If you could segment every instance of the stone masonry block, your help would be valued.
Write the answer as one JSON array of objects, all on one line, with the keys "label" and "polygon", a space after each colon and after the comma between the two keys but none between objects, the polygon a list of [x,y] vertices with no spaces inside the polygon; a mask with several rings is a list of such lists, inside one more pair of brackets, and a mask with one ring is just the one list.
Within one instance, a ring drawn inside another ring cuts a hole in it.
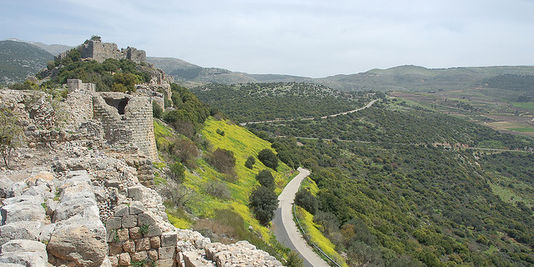
[{"label": "stone masonry block", "polygon": [[110,261],[112,267],[116,267],[119,266],[119,261],[118,256],[110,256],[108,257]]},{"label": "stone masonry block", "polygon": [[147,259],[147,252],[145,251],[140,251],[135,253],[134,253],[130,255],[132,260],[138,262],[143,261]]},{"label": "stone masonry block", "polygon": [[161,259],[156,262],[156,266],[161,267],[174,267],[176,266],[174,260],[170,259]]},{"label": "stone masonry block", "polygon": [[122,220],[122,227],[125,228],[131,228],[137,226],[137,221],[138,219],[136,215],[125,215],[124,217],[123,215],[121,222]]},{"label": "stone masonry block", "polygon": [[147,213],[143,213],[138,215],[138,224],[139,226],[148,225],[152,225],[156,223],[154,219],[151,215]]},{"label": "stone masonry block", "polygon": [[145,251],[150,249],[150,239],[148,238],[143,238],[136,240],[136,250],[139,251]]},{"label": "stone masonry block", "polygon": [[123,242],[128,240],[129,238],[129,233],[128,229],[118,229],[117,232],[117,236],[118,234],[119,241]]},{"label": "stone masonry block", "polygon": [[150,250],[149,249],[148,254],[147,252],[149,258],[153,261],[154,261],[158,260],[159,256],[158,255],[158,251],[154,249]]},{"label": "stone masonry block", "polygon": [[145,209],[144,205],[140,202],[138,201],[134,201],[132,202],[131,203],[129,209],[130,214],[133,215],[137,215],[143,213]]},{"label": "stone masonry block", "polygon": [[112,217],[108,219],[105,224],[106,228],[106,230],[110,231],[111,230],[115,230],[121,228],[121,218],[119,217]]},{"label": "stone masonry block", "polygon": [[151,237],[160,236],[161,234],[161,229],[156,225],[150,225],[148,229],[148,231],[145,235],[145,237]]},{"label": "stone masonry block", "polygon": [[131,258],[129,253],[123,253],[119,255],[119,265],[122,266],[129,266],[131,263]]},{"label": "stone masonry block", "polygon": [[128,197],[136,201],[138,201],[142,200],[143,196],[143,190],[141,186],[134,186],[128,188]]},{"label": "stone masonry block", "polygon": [[124,243],[122,247],[125,252],[134,253],[136,250],[136,246],[134,241],[130,240],[129,240],[125,242]]},{"label": "stone masonry block", "polygon": [[123,205],[119,205],[116,209],[115,207],[115,214],[113,214],[117,217],[121,217],[129,214],[129,209],[127,205],[121,204]]},{"label": "stone masonry block", "polygon": [[174,246],[172,247],[176,246],[177,242],[177,234],[173,232],[166,232],[168,233],[163,233],[161,236],[161,246],[165,247]]},{"label": "stone masonry block", "polygon": [[158,249],[159,255],[159,259],[174,259],[175,251],[175,247],[162,247]]},{"label": "stone masonry block", "polygon": [[117,255],[123,252],[121,243],[113,242],[109,244],[109,255]]},{"label": "stone masonry block", "polygon": [[142,233],[141,235],[140,228],[138,227],[134,227],[129,229],[130,238],[133,239],[138,239],[142,238]]},{"label": "stone masonry block", "polygon": [[161,246],[160,237],[158,236],[154,236],[156,237],[151,237],[150,240],[151,248],[156,249],[160,247]]}]

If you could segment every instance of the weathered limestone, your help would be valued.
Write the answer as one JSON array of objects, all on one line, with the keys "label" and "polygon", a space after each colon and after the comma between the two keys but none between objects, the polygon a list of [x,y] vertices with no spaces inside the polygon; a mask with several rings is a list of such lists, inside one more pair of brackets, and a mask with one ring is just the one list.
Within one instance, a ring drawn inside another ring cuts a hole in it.
[{"label": "weathered limestone", "polygon": [[87,171],[71,172],[72,177],[66,180],[64,184],[60,187],[61,191],[60,201],[58,206],[54,213],[54,220],[56,223],[47,246],[48,252],[56,258],[56,261],[83,266],[101,266],[107,254],[108,248],[106,241],[106,229],[100,220],[99,211],[91,184],[91,179]]},{"label": "weathered limestone", "polygon": [[39,267],[43,266],[47,266],[48,261],[48,257],[46,247],[43,243],[37,241],[33,241],[16,239],[17,240],[12,240],[2,245],[1,249],[2,253],[0,256],[0,266],[17,266],[18,263],[21,266]]},{"label": "weathered limestone", "polygon": [[89,221],[81,216],[77,216],[68,220],[63,224],[57,226],[51,237],[47,247],[49,253],[54,256],[59,260],[75,264],[79,266],[100,266],[106,256],[107,246],[105,242],[105,229],[98,219]]}]

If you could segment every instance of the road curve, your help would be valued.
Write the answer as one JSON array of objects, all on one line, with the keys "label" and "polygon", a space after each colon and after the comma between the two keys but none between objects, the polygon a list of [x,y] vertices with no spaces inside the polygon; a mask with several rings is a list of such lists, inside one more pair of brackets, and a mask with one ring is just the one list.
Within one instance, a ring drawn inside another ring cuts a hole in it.
[{"label": "road curve", "polygon": [[275,123],[284,122],[301,121],[305,121],[317,119],[323,119],[340,116],[340,115],[344,115],[360,111],[370,107],[376,102],[379,100],[377,99],[373,99],[375,100],[372,100],[364,106],[356,109],[339,113],[324,116],[318,117],[299,118],[295,119],[275,119],[271,120],[259,121],[244,122],[240,123],[240,126],[245,126],[251,124],[257,124],[270,123],[277,122]]},{"label": "road curve", "polygon": [[309,245],[308,245],[298,229],[296,224],[293,219],[292,208],[295,196],[300,187],[301,182],[310,175],[310,171],[303,168],[298,168],[299,174],[289,182],[281,193],[278,198],[279,202],[279,206],[275,213],[275,216],[273,220],[273,227],[275,235],[278,241],[286,246],[299,253],[303,261],[305,267],[328,267],[329,265],[316,254]]}]

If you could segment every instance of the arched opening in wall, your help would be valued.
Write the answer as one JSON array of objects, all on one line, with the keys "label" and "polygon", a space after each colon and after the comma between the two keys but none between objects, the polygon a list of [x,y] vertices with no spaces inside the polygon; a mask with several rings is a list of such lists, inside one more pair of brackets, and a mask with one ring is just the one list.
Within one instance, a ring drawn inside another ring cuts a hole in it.
[{"label": "arched opening in wall", "polygon": [[125,113],[125,107],[127,106],[128,102],[128,98],[125,98],[117,99],[105,97],[104,99],[107,104],[113,107],[115,107],[120,115],[124,115]]}]

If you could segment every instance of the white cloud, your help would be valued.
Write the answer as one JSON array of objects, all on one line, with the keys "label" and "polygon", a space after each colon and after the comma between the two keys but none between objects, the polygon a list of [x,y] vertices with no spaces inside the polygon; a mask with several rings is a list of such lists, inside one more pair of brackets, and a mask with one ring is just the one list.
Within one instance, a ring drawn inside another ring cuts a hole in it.
[{"label": "white cloud", "polygon": [[189,1],[96,0],[28,1],[7,0],[5,16],[1,21],[0,38],[14,37],[22,39],[75,45],[94,34],[102,35],[105,41],[115,42],[122,46],[134,46],[146,50],[149,55],[177,57],[198,65],[222,67],[237,71],[256,73],[283,73],[318,77],[340,73],[353,73],[377,67],[388,67],[404,64],[414,64],[435,67],[532,64],[534,60],[534,37],[531,33],[534,28],[534,1],[517,0],[505,1],[462,1],[458,0],[374,1],[265,0]]}]

